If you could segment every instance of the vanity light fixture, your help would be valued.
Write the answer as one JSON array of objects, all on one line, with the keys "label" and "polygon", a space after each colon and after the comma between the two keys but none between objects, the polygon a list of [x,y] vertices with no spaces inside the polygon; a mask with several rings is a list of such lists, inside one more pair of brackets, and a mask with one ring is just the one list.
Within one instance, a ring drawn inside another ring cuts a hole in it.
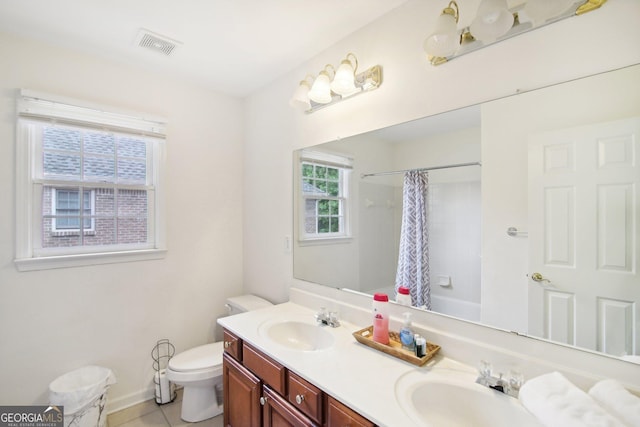
[{"label": "vanity light fixture", "polygon": [[555,16],[569,9],[574,0],[538,0],[536,1],[528,1],[524,8],[524,12],[531,20],[533,26],[537,26],[545,22]]},{"label": "vanity light fixture", "polygon": [[514,15],[508,10],[506,0],[482,0],[478,8],[477,14],[470,27],[470,32],[475,39],[487,43],[494,42],[497,38],[506,34],[512,28],[514,21]]},{"label": "vanity light fixture", "polygon": [[291,107],[305,111],[311,108],[310,100],[308,95],[312,85],[313,81],[313,76],[309,74],[300,83],[289,102]]},{"label": "vanity light fixture", "polygon": [[335,69],[331,64],[327,64],[315,80],[308,94],[310,100],[320,104],[327,104],[332,101],[331,88],[331,79],[330,72],[335,76]]},{"label": "vanity light fixture", "polygon": [[353,53],[349,53],[346,58],[342,61],[335,74],[335,76],[331,84],[331,90],[336,93],[342,96],[348,96],[353,94],[358,90],[355,85],[355,75],[358,65],[357,57]]},{"label": "vanity light fixture", "polygon": [[427,53],[435,57],[447,57],[453,55],[460,45],[461,39],[457,29],[457,25],[459,18],[459,11],[457,3],[451,0],[448,7],[443,10],[436,22],[435,30],[425,41],[424,48]]},{"label": "vanity light fixture", "polygon": [[319,73],[315,80],[312,75],[307,75],[305,79],[300,82],[289,102],[290,106],[305,112],[310,113],[324,107],[338,102],[349,97],[378,88],[382,81],[382,67],[377,65],[357,74],[358,64],[357,57],[352,53],[348,53],[336,70],[331,64],[327,64]]},{"label": "vanity light fixture", "polygon": [[549,24],[574,16],[583,14],[601,7],[608,0],[528,0],[512,8],[507,8],[507,0],[481,0],[476,15],[470,26],[460,30],[456,27],[459,20],[459,8],[455,0],[451,0],[447,6],[436,20],[434,31],[427,38],[424,43],[424,48],[432,65],[439,65],[455,58],[487,46]]}]

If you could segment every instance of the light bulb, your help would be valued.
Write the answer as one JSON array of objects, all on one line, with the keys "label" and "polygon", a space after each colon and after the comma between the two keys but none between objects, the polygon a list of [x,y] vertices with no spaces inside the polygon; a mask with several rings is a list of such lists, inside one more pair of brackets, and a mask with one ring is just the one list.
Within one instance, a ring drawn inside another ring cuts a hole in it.
[{"label": "light bulb", "polygon": [[323,104],[330,103],[332,100],[329,74],[325,71],[321,71],[318,76],[315,80],[308,94],[309,98],[313,101],[317,103]]},{"label": "light bulb", "polygon": [[424,49],[427,54],[436,57],[446,57],[454,54],[460,45],[460,37],[457,32],[457,24],[455,16],[446,12],[447,9],[437,18],[435,31],[424,41]]},{"label": "light bulb", "polygon": [[299,110],[304,111],[310,110],[311,106],[308,94],[310,89],[309,83],[307,81],[303,80],[296,89],[292,97],[289,102],[290,106]]},{"label": "light bulb", "polygon": [[514,16],[507,8],[506,0],[482,0],[477,12],[476,17],[470,27],[470,32],[475,39],[488,43],[492,42],[507,33],[514,23]]},{"label": "light bulb", "polygon": [[347,96],[355,93],[358,89],[355,85],[354,79],[355,77],[355,73],[352,64],[349,60],[345,59],[341,63],[336,72],[333,80],[331,84],[331,90],[336,93],[342,96]]},{"label": "light bulb", "polygon": [[557,16],[566,11],[573,2],[573,0],[528,0],[525,6],[524,12],[531,22],[533,26],[538,26],[544,24],[549,19]]}]

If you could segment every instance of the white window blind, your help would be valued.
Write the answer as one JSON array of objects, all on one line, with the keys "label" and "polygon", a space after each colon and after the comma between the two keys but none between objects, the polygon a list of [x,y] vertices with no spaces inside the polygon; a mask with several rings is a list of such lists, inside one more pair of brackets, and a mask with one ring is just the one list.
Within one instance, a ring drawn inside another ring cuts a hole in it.
[{"label": "white window blind", "polygon": [[125,113],[109,111],[106,108],[63,97],[22,89],[17,99],[17,111],[19,116],[59,121],[66,123],[105,128],[116,130],[126,130],[145,135],[160,137],[166,137],[166,124],[164,119],[143,116],[136,113]]}]

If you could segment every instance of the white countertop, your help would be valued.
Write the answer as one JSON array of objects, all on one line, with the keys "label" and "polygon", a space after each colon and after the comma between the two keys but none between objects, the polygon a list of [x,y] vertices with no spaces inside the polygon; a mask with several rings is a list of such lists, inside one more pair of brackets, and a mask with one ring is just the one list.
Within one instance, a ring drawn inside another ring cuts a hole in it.
[{"label": "white countertop", "polygon": [[397,400],[395,390],[398,379],[411,371],[427,372],[433,366],[453,368],[468,372],[470,376],[475,373],[474,369],[438,355],[421,367],[416,366],[357,342],[351,333],[369,325],[355,325],[341,321],[341,326],[336,328],[324,327],[335,337],[335,344],[325,350],[305,351],[290,349],[268,338],[264,332],[267,325],[283,321],[298,321],[315,325],[314,310],[289,302],[258,310],[218,319],[218,323],[286,367],[380,426],[408,426],[415,425],[415,421],[405,412]]}]

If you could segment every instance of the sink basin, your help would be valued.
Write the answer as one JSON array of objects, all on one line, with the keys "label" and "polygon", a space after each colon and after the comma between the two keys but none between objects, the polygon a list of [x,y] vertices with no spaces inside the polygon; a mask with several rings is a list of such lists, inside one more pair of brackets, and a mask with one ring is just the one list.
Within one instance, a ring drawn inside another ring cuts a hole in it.
[{"label": "sink basin", "polygon": [[318,351],[332,346],[335,340],[333,335],[324,328],[315,324],[307,323],[299,321],[283,321],[275,323],[267,324],[263,329],[263,333],[266,337],[280,345],[291,349],[303,351]]},{"label": "sink basin", "polygon": [[540,427],[538,420],[524,408],[517,399],[475,383],[475,375],[455,370],[443,369],[433,369],[425,372],[410,372],[400,377],[396,384],[396,396],[400,405],[409,417],[413,419],[418,425],[436,427],[441,426],[454,427],[452,426],[496,427],[501,426]]}]

